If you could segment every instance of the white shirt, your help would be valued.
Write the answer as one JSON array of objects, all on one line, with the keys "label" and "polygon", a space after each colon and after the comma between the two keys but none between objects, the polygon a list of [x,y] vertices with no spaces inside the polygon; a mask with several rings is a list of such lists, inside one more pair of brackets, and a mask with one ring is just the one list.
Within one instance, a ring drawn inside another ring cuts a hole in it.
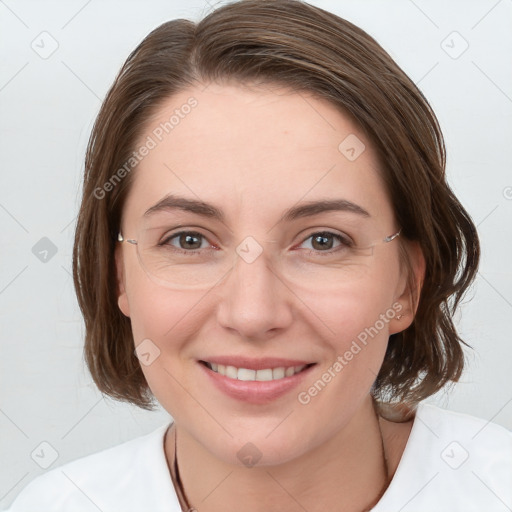
[{"label": "white shirt", "polygon": [[[422,402],[418,406],[408,441],[395,474],[387,490],[372,512],[512,512],[512,432],[501,426],[470,415],[450,411]],[[163,439],[170,422],[146,435],[67,463],[35,478],[18,495],[8,512],[181,512],[166,460]]]}]

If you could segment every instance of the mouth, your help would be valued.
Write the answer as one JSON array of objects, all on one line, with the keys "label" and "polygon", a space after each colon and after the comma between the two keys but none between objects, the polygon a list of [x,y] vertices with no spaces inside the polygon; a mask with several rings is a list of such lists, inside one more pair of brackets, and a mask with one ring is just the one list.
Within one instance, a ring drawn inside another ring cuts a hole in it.
[{"label": "mouth", "polygon": [[266,405],[276,401],[280,397],[284,397],[310,376],[317,363],[311,363],[289,366],[269,366],[267,362],[260,361],[258,369],[232,366],[198,359],[198,367],[207,380],[205,389],[215,389],[230,399],[256,405]]},{"label": "mouth", "polygon": [[317,363],[314,363],[291,366],[282,366],[270,368],[265,368],[256,370],[242,367],[240,368],[230,365],[225,365],[201,360],[199,362],[215,373],[219,374],[233,380],[248,381],[256,381],[260,382],[280,380],[298,374]]}]

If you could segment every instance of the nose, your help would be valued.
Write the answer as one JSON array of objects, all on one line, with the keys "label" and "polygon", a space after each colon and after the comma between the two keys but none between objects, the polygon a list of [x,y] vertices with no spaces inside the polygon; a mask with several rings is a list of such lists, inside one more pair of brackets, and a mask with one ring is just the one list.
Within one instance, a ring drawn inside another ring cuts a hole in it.
[{"label": "nose", "polygon": [[223,280],[218,290],[220,299],[217,310],[217,319],[220,325],[236,332],[238,337],[250,339],[265,339],[272,332],[290,326],[293,320],[292,309],[293,293],[287,284],[280,277],[263,250],[255,259],[245,258],[243,252],[239,252],[242,256],[237,257],[233,267]]}]

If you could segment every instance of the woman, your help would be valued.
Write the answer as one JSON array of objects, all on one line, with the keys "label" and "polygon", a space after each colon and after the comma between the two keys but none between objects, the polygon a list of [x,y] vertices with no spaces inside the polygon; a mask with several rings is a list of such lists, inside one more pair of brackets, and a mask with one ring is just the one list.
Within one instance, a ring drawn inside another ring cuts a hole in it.
[{"label": "woman", "polygon": [[32,481],[15,501],[11,510],[93,510],[304,511],[502,511],[512,508],[512,434],[502,427],[471,416],[443,410],[423,401],[461,376],[464,361],[461,341],[451,317],[476,274],[480,252],[475,225],[446,182],[444,144],[436,117],[417,87],[369,35],[345,20],[301,1],[242,0],[219,8],[197,24],[179,19],[158,26],[130,55],[102,105],[87,149],[83,196],[74,245],[74,282],[86,325],[86,360],[98,388],[107,395],[150,410],[156,399],[175,420],[148,435],[61,466]]}]

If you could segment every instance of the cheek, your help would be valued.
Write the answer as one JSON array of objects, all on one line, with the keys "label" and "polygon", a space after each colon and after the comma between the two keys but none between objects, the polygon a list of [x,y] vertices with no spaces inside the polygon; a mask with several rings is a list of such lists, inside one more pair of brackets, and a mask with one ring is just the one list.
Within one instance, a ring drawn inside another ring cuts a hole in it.
[{"label": "cheek", "polygon": [[395,262],[383,262],[383,266],[378,268],[364,279],[359,281],[356,286],[342,287],[335,293],[325,294],[320,293],[312,294],[304,301],[320,320],[322,337],[320,342],[325,345],[330,356],[323,364],[323,370],[336,374],[337,378],[332,380],[338,382],[331,387],[337,389],[337,393],[352,393],[371,386],[381,366],[385,353],[389,336],[389,322],[396,316],[401,306],[395,301],[395,291],[399,272]]},{"label": "cheek", "polygon": [[[161,367],[164,359],[175,360],[181,346],[187,340],[186,325],[190,326],[194,308],[198,301],[197,298],[186,292],[178,292],[158,285],[151,280],[138,265],[127,268],[126,291],[130,309],[130,316],[134,345],[137,349],[137,353],[147,347],[152,354],[157,354],[156,364],[141,365],[143,371],[148,378],[159,367]],[[139,353],[139,360],[144,363]]]},{"label": "cheek", "polygon": [[166,346],[166,350],[176,348],[189,337],[193,334],[191,327],[198,322],[197,316],[200,310],[200,302],[197,293],[167,289],[157,285],[147,279],[129,291],[128,295],[130,304],[132,328],[136,345],[144,339],[149,338],[162,347]]},{"label": "cheek", "polygon": [[[347,284],[341,283],[334,292],[324,293],[319,289],[301,297],[306,305],[319,317],[325,327],[323,331],[340,343],[345,343],[356,336],[366,328],[374,325],[384,313],[388,320],[395,316],[395,309],[392,305],[395,303],[396,291],[399,274],[397,266],[391,261],[387,266],[384,261],[381,269],[377,267],[363,279]],[[378,326],[382,327],[379,321]]]},{"label": "cheek", "polygon": [[191,340],[197,338],[197,331],[205,320],[199,317],[201,303],[197,295],[189,292],[175,291],[160,287],[148,279],[143,278],[133,282],[128,294],[130,303],[132,329],[135,349],[140,361],[140,366],[149,387],[160,404],[175,418],[191,408],[190,397],[183,389],[192,389],[193,382],[190,377],[193,361],[187,354]]},{"label": "cheek", "polygon": [[318,341],[324,347],[326,356],[314,377],[297,391],[297,399],[303,420],[309,425],[305,428],[314,430],[318,417],[324,418],[326,425],[340,425],[355,413],[358,407],[368,394],[382,364],[389,336],[389,320],[396,315],[396,307],[392,307],[392,294],[387,280],[376,281],[376,276],[372,280],[361,282],[356,286],[333,295],[316,298],[312,307],[324,326],[322,332],[328,333]]},{"label": "cheek", "polygon": [[136,255],[130,254],[126,267],[126,292],[129,305],[134,342],[137,346],[143,339],[151,339],[161,347],[164,340],[172,339],[178,342],[181,337],[176,335],[189,321],[190,315],[198,301],[197,295],[188,291],[174,290],[162,286],[156,283],[149,277],[141,266]]},{"label": "cheek", "polygon": [[363,365],[378,369],[380,363],[386,348],[389,332],[389,321],[394,317],[396,313],[390,302],[391,298],[389,292],[377,293],[375,289],[366,288],[361,282],[357,290],[350,290],[345,293],[316,300],[314,308],[325,327],[321,331],[326,333],[323,341],[329,345],[331,360],[327,362],[327,367],[339,356],[347,355],[345,359],[350,363],[350,371],[357,375],[359,366]]}]

